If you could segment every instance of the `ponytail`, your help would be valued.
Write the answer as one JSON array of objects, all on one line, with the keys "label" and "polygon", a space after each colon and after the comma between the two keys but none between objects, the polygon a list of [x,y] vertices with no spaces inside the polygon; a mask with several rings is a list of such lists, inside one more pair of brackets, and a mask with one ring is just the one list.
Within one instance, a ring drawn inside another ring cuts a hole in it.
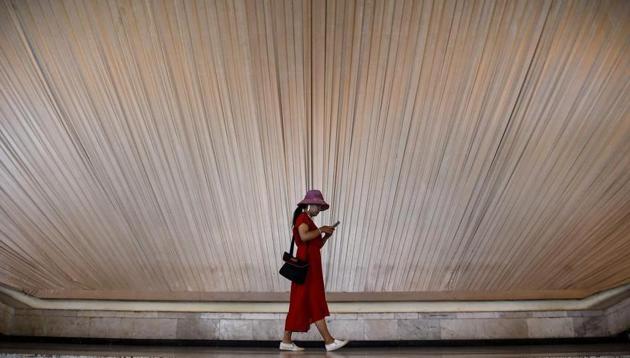
[{"label": "ponytail", "polygon": [[294,227],[298,216],[303,212],[304,206],[302,205],[298,205],[293,214],[292,223],[292,224]]}]

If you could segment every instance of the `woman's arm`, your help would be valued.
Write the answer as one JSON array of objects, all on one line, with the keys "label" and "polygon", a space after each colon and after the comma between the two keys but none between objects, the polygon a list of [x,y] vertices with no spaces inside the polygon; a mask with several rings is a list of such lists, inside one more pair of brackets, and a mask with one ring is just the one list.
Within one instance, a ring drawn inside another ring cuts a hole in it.
[{"label": "woman's arm", "polygon": [[302,241],[305,242],[315,239],[321,236],[321,233],[319,229],[309,231],[309,227],[306,223],[302,223],[298,228],[298,232]]},{"label": "woman's arm", "polygon": [[318,229],[313,230],[309,231],[307,225],[303,223],[298,226],[298,233],[300,234],[300,238],[304,242],[312,240],[322,236],[322,233],[327,235],[323,236],[327,239],[335,230],[335,228],[331,226],[323,226]]},{"label": "woman's arm", "polygon": [[323,226],[317,229],[309,231],[308,224],[303,223],[298,226],[298,232],[302,241],[304,242],[312,240],[322,236],[320,235],[323,233],[329,236],[334,232],[334,228],[329,226]]}]

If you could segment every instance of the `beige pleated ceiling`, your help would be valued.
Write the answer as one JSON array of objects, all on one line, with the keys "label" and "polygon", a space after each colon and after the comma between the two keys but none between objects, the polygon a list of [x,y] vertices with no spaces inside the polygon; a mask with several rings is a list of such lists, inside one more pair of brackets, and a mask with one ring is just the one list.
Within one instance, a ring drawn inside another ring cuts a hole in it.
[{"label": "beige pleated ceiling", "polygon": [[301,1],[295,0],[139,1],[3,1],[0,5],[0,284],[40,297],[202,300],[284,300],[291,285],[278,274],[283,251],[288,251],[291,213],[308,188],[321,189],[331,208],[315,219],[321,225],[342,222],[321,252],[329,300],[580,298],[630,281],[630,1]]}]

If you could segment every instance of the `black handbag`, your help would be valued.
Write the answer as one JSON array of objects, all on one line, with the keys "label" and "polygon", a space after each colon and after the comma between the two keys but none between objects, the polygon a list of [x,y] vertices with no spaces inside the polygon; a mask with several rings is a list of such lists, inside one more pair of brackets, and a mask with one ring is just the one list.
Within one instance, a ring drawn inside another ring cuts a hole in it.
[{"label": "black handbag", "polygon": [[299,284],[303,284],[306,278],[307,271],[309,266],[308,262],[297,259],[297,257],[293,257],[293,252],[295,243],[292,237],[290,252],[284,252],[283,257],[284,264],[279,271],[280,274],[291,281]]}]

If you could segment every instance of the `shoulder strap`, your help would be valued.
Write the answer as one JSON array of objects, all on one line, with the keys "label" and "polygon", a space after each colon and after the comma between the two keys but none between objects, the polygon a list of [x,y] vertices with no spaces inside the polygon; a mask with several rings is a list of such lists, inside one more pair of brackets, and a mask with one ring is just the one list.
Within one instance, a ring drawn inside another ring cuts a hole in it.
[{"label": "shoulder strap", "polygon": [[291,235],[292,239],[291,241],[290,252],[289,252],[292,257],[293,255],[294,248],[295,242],[294,244],[294,239],[293,235]]},{"label": "shoulder strap", "polygon": [[295,243],[293,230],[295,227],[296,226],[292,226],[291,231],[291,243],[290,250],[289,252],[292,257],[293,255],[293,254]]},{"label": "shoulder strap", "polygon": [[[291,245],[289,253],[293,258],[293,254],[295,243],[295,239],[293,233],[293,226],[291,232]],[[308,248],[307,250],[307,258],[308,256]],[[309,244],[307,243],[306,243],[307,245]],[[299,233],[298,234],[299,236]]]}]

